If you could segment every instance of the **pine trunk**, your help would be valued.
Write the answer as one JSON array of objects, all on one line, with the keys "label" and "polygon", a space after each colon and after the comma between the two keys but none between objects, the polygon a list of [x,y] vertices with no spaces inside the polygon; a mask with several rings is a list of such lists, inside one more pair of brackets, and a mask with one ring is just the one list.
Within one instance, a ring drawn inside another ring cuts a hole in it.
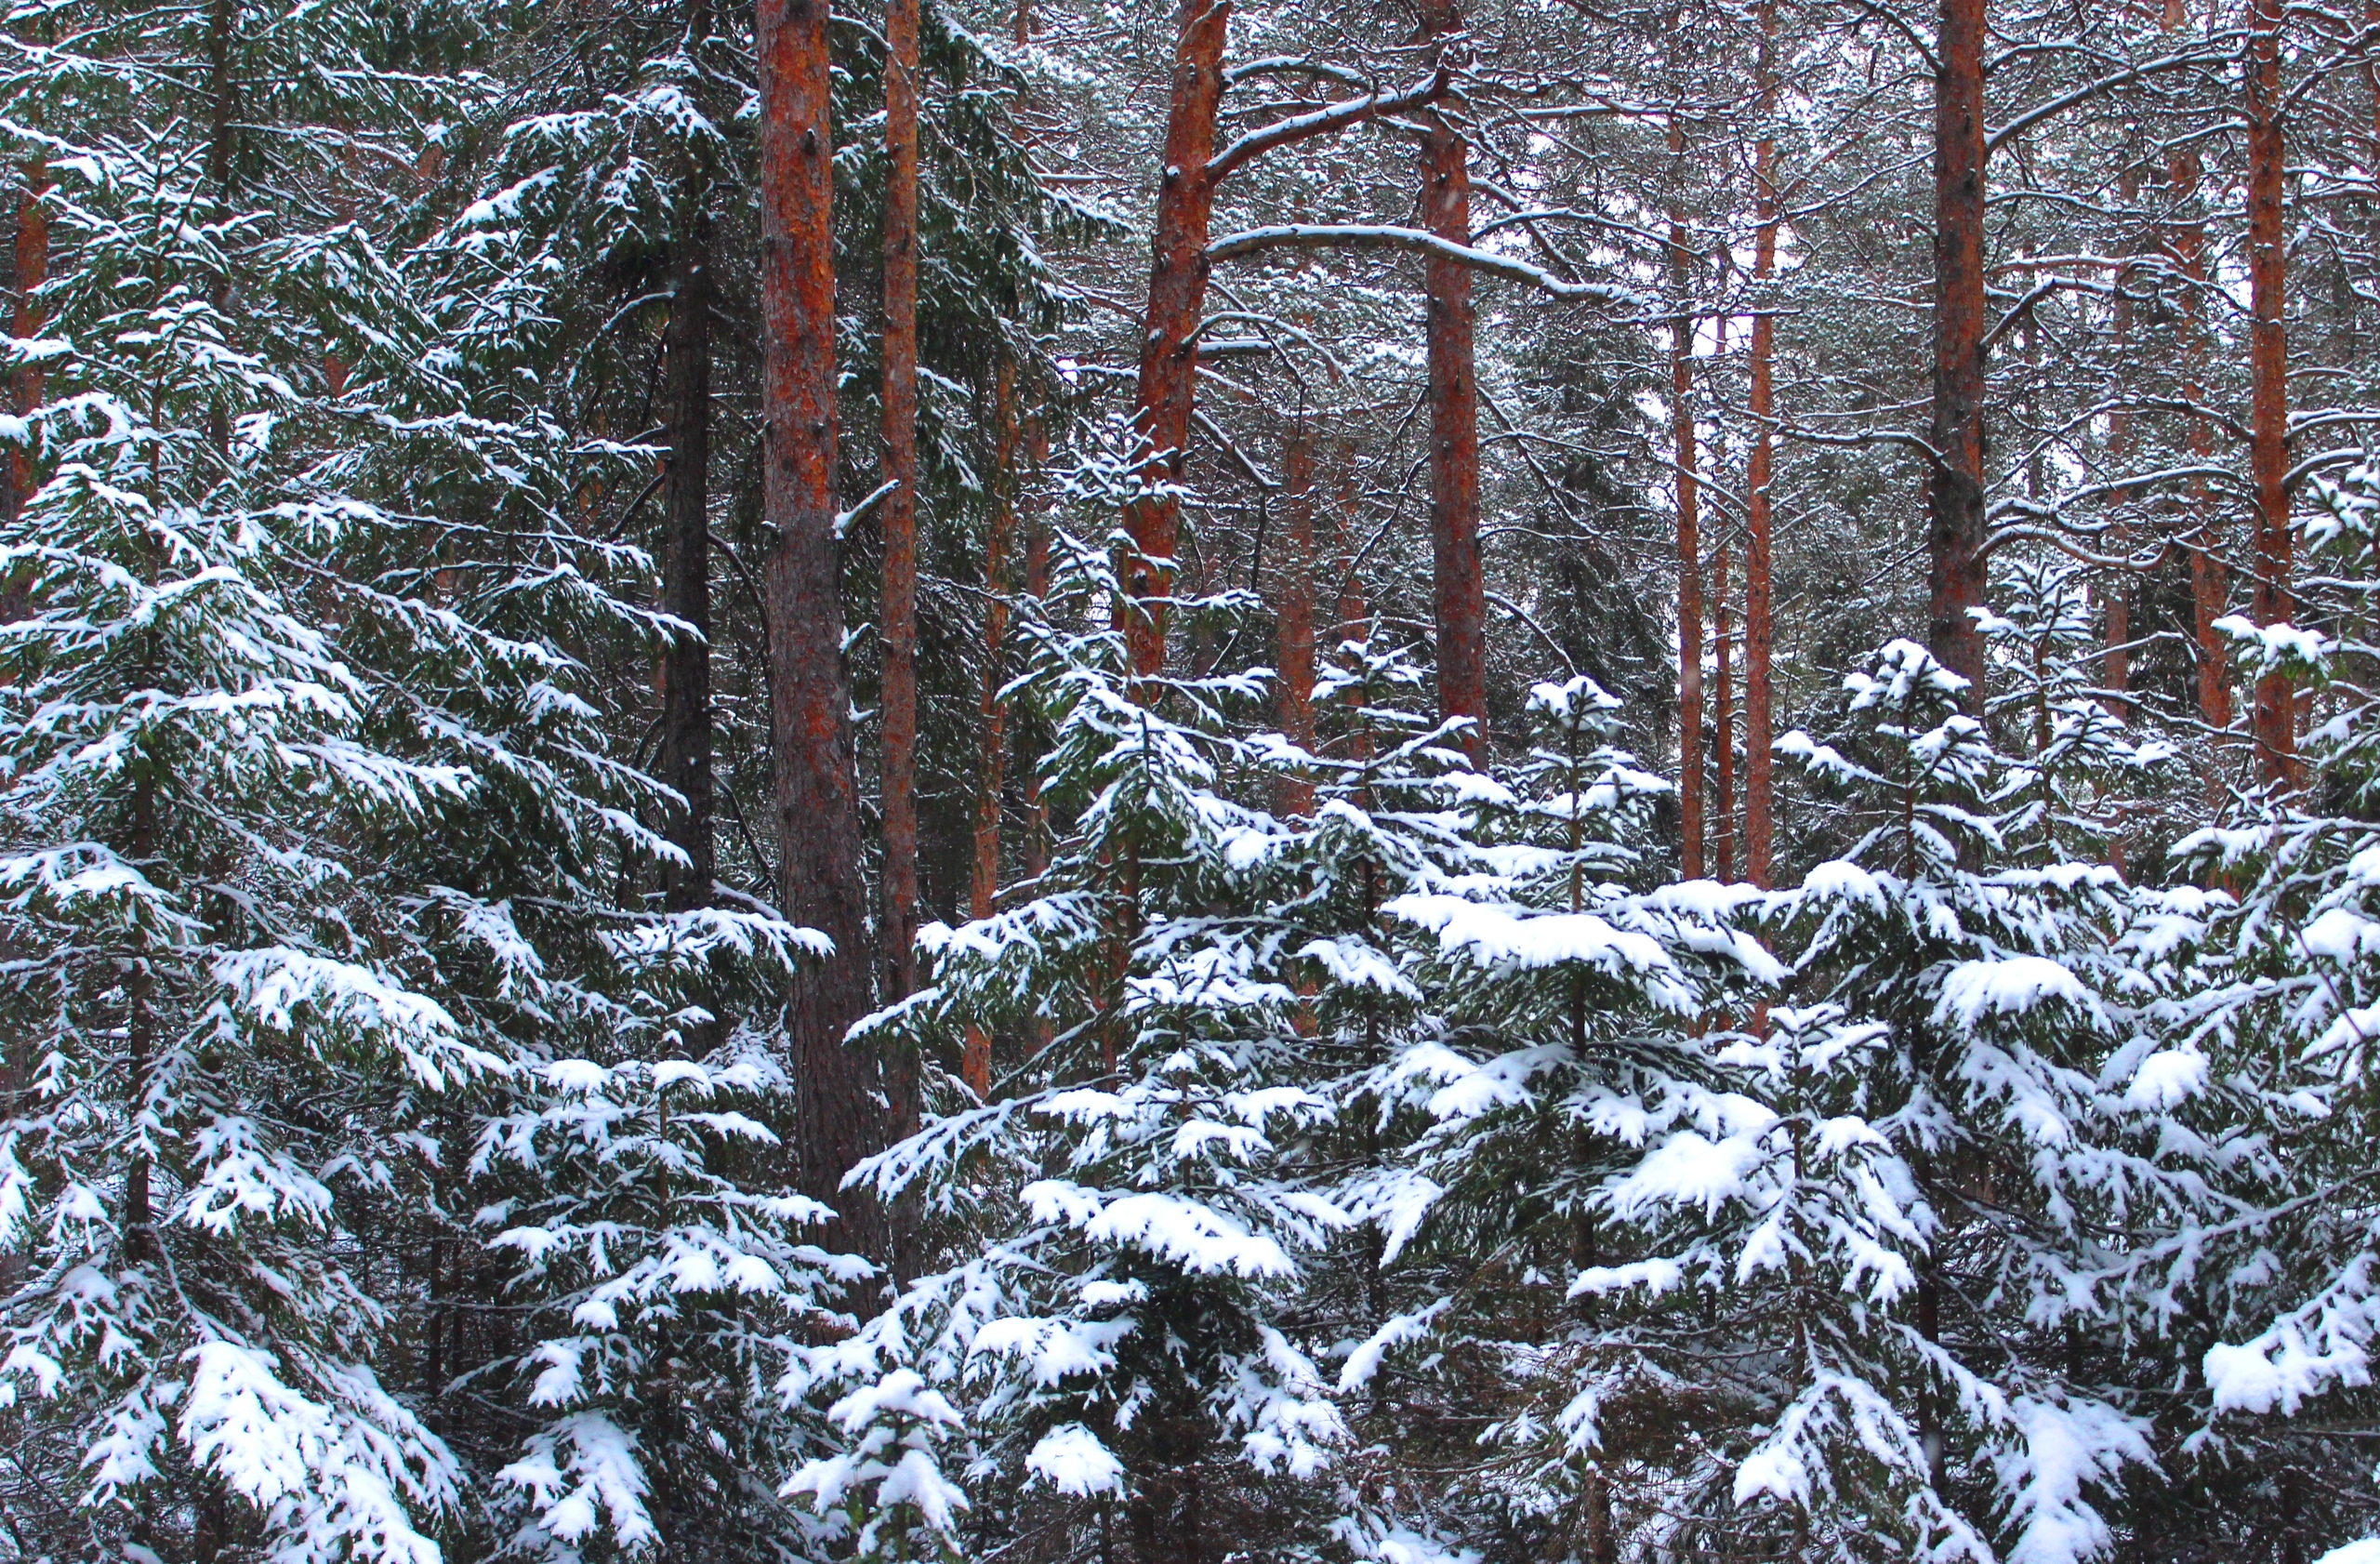
[{"label": "pine trunk", "polygon": [[[37,155],[25,163],[14,245],[17,287],[11,334],[27,341],[38,337],[42,320],[36,291],[46,279],[49,244],[49,215],[44,197],[52,183],[46,160]],[[11,447],[8,459],[9,505],[12,517],[33,492],[36,483],[30,444],[20,443]],[[13,376],[15,412],[21,418],[29,417],[43,402],[46,377],[39,360],[27,361]]]},{"label": "pine trunk", "polygon": [[[2189,510],[2182,533],[2189,543],[2197,700],[2201,720],[2217,736],[2228,729],[2233,717],[2226,647],[2215,626],[2228,606],[2228,575],[2221,520],[2202,471],[2193,471],[2187,484]],[[2182,397],[2193,408],[2204,405],[2207,392],[2204,378],[2207,345],[2204,314],[2208,277],[2204,224],[2189,208],[2201,186],[2202,167],[2194,149],[2179,144],[2168,153],[2169,201],[2187,214],[2174,225],[2166,242],[2182,279],[2183,319],[2179,338]],[[2186,418],[2185,442],[2195,468],[2203,469],[2215,457],[2214,433],[2207,418],[2194,412]],[[2178,3],[2168,7],[2168,28],[2182,24]]]},{"label": "pine trunk", "polygon": [[885,951],[891,994],[897,998],[914,988],[914,938],[919,897],[917,807],[916,533],[917,231],[919,0],[888,0],[884,23],[888,55],[885,75],[887,181],[883,240],[882,418],[886,480],[898,485],[883,501],[881,783],[884,840]]},{"label": "pine trunk", "polygon": [[[1010,609],[1009,555],[1014,528],[1016,431],[1013,360],[1003,351],[995,373],[993,508],[986,536],[984,574],[985,597],[985,663],[978,710],[979,766],[973,815],[969,915],[976,921],[990,918],[995,910],[998,881],[1001,797],[1007,746],[1006,704],[1000,697]],[[979,1102],[989,1100],[992,1035],[972,1025],[965,1035],[960,1075]]]},{"label": "pine trunk", "polygon": [[[2285,281],[2282,188],[2284,175],[2279,49],[2281,0],[2253,0],[2247,72],[2249,265],[2253,316],[2250,329],[2251,415],[2251,469],[2254,493],[2254,577],[2251,597],[2251,616],[2259,626],[2286,623],[2293,614],[2293,545],[2288,492],[2286,345],[2282,316]],[[2294,689],[2289,676],[2277,671],[2261,674],[2254,687],[2253,724],[2260,777],[2269,785],[2297,786]]]},{"label": "pine trunk", "polygon": [[801,1189],[842,1213],[834,1239],[879,1260],[889,1258],[889,1227],[872,1200],[840,1187],[844,1173],[875,1146],[880,1111],[872,1098],[879,1078],[867,1056],[844,1045],[847,1029],[870,1005],[867,932],[837,550],[833,237],[827,0],[759,0],[754,34],[760,79],[760,142],[764,450],[763,518],[770,538],[765,565],[777,832],[786,916],[829,936],[835,952],[807,966],[792,985],[787,1022],[799,1093],[796,1145]]},{"label": "pine trunk", "polygon": [[[1285,490],[1281,502],[1284,537],[1276,566],[1276,603],[1277,696],[1276,717],[1284,736],[1302,750],[1312,753],[1315,744],[1313,696],[1316,677],[1315,579],[1317,566],[1314,520],[1314,450],[1310,433],[1302,418],[1288,438],[1284,464]],[[1301,819],[1313,815],[1316,795],[1311,780],[1299,776],[1283,778],[1278,801],[1283,815]]]},{"label": "pine trunk", "polygon": [[[1487,752],[1485,671],[1485,591],[1479,544],[1480,473],[1471,275],[1467,266],[1434,256],[1425,262],[1432,536],[1440,719],[1470,718],[1465,746],[1474,764],[1484,765]],[[1471,245],[1468,141],[1443,109],[1434,105],[1423,114],[1421,224],[1431,232],[1461,246]],[[1436,65],[1446,66],[1446,40],[1461,32],[1462,20],[1454,0],[1422,0],[1421,29]]]},{"label": "pine trunk", "polygon": [[1764,126],[1755,151],[1755,237],[1753,287],[1756,311],[1751,326],[1749,407],[1754,430],[1747,477],[1745,688],[1744,709],[1746,765],[1744,810],[1745,871],[1751,883],[1765,889],[1770,884],[1773,845],[1772,528],[1774,320],[1767,290],[1774,277],[1780,204],[1776,185],[1775,145],[1765,122],[1775,104],[1773,42],[1776,23],[1773,0],[1765,0],[1760,10],[1762,32],[1758,89]]},{"label": "pine trunk", "polygon": [[1979,713],[1983,702],[1984,643],[1974,611],[1984,603],[1986,514],[1984,484],[1985,295],[1983,255],[1986,207],[1984,64],[1986,32],[1985,0],[1942,0],[1937,43],[1939,68],[1936,83],[1934,366],[1928,465],[1929,647],[1941,664],[1968,680],[1967,705]]},{"label": "pine trunk", "polygon": [[[1178,484],[1183,477],[1196,391],[1198,328],[1210,263],[1206,255],[1214,191],[1206,170],[1214,151],[1231,0],[1182,0],[1163,165],[1154,219],[1153,269],[1139,369],[1134,418],[1144,478],[1150,484]],[[1153,678],[1164,668],[1167,616],[1179,522],[1179,503],[1169,495],[1152,495],[1129,504],[1124,517],[1135,555],[1125,563],[1123,616],[1130,668],[1136,680]]]},{"label": "pine trunk", "polygon": [[[1698,447],[1691,395],[1694,320],[1688,302],[1690,259],[1683,217],[1673,207],[1669,230],[1667,254],[1673,303],[1669,325],[1678,584],[1676,608],[1679,642],[1678,700],[1682,872],[1686,880],[1703,879],[1706,869],[1702,677],[1703,616],[1699,557]],[[1673,116],[1668,135],[1673,160],[1682,167],[1685,149],[1683,126]]]},{"label": "pine trunk", "polygon": [[665,345],[668,453],[664,486],[663,610],[692,627],[694,633],[675,635],[663,652],[658,775],[685,800],[670,819],[668,836],[686,855],[686,863],[665,866],[665,906],[675,912],[708,905],[713,890],[708,518],[710,220],[698,174],[686,175],[672,298]]}]

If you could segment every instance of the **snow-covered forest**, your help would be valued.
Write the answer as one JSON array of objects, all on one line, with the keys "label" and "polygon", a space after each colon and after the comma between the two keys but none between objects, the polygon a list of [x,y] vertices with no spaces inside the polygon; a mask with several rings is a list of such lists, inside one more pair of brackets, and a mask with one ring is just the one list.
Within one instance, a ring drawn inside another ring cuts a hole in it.
[{"label": "snow-covered forest", "polygon": [[2380,3],[2320,0],[18,0],[0,33],[0,1562],[827,1564],[2380,1564]]}]

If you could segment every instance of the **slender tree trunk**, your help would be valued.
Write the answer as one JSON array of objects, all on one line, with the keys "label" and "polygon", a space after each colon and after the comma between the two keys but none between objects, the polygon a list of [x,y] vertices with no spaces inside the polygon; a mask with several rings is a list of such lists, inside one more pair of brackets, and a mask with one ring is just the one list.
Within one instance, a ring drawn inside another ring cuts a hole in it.
[{"label": "slender tree trunk", "polygon": [[[1046,802],[1042,796],[1038,764],[1028,770],[1024,786],[1025,837],[1019,854],[1025,877],[1037,878],[1046,869],[1049,837]],[[1025,592],[1038,606],[1046,601],[1050,579],[1050,532],[1040,513],[1038,490],[1023,520],[1025,547]],[[1038,416],[1026,421],[1025,446],[1032,470],[1038,472],[1045,466],[1049,453],[1046,431]]]},{"label": "slender tree trunk", "polygon": [[[1699,529],[1698,445],[1691,395],[1694,320],[1689,302],[1690,258],[1682,209],[1672,208],[1667,252],[1673,308],[1669,323],[1677,561],[1678,699],[1682,871],[1686,880],[1701,880],[1706,870],[1702,675],[1703,617]],[[1685,152],[1684,126],[1673,113],[1669,127],[1669,150],[1682,179]]]},{"label": "slender tree trunk", "polygon": [[1713,733],[1710,855],[1713,875],[1724,884],[1735,880],[1734,834],[1733,683],[1731,663],[1731,627],[1729,623],[1730,562],[1728,549],[1724,543],[1715,550],[1712,567]]},{"label": "slender tree trunk", "polygon": [[1746,782],[1744,806],[1745,869],[1750,882],[1765,889],[1770,884],[1773,840],[1772,528],[1774,320],[1767,290],[1774,278],[1780,204],[1776,185],[1776,152],[1768,124],[1775,106],[1774,43],[1776,25],[1774,0],[1762,0],[1758,86],[1762,124],[1754,162],[1756,227],[1753,272],[1756,312],[1751,326],[1749,405],[1754,430],[1747,477],[1745,710]]},{"label": "slender tree trunk", "polygon": [[[2253,0],[2247,70],[2249,264],[2253,316],[2250,332],[2251,467],[2255,497],[2255,574],[2251,595],[2251,615],[2258,625],[2284,624],[2293,614],[2293,540],[2288,493],[2286,346],[2283,320],[2285,272],[2282,190],[2284,173],[2279,47],[2282,13],[2281,0]],[[2255,684],[2253,725],[2260,775],[2268,784],[2294,787],[2298,782],[2292,681],[2282,672],[2268,672]]]},{"label": "slender tree trunk", "polygon": [[207,176],[218,197],[228,198],[232,185],[234,150],[232,130],[236,86],[233,75],[233,51],[236,20],[235,0],[210,0],[208,28],[209,135],[207,152]]},{"label": "slender tree trunk", "polygon": [[[1432,536],[1440,719],[1469,718],[1473,723],[1464,744],[1474,764],[1486,762],[1485,594],[1479,539],[1480,463],[1470,270],[1458,262],[1433,257],[1425,261]],[[1435,235],[1467,247],[1472,243],[1467,139],[1442,107],[1434,104],[1423,115],[1421,225]],[[1449,42],[1464,25],[1456,0],[1422,0],[1420,25],[1435,66],[1448,66]]]},{"label": "slender tree trunk", "polygon": [[[1000,698],[1010,609],[1009,557],[1015,519],[1017,429],[1014,404],[1015,371],[1012,358],[1003,351],[996,370],[994,419],[996,446],[992,512],[985,543],[985,587],[986,596],[985,665],[978,713],[979,753],[978,787],[973,814],[970,917],[979,921],[993,916],[998,883],[1001,793],[1007,749],[1006,702]],[[971,1025],[965,1034],[961,1076],[980,1102],[990,1097],[991,1036],[987,1029]]]},{"label": "slender tree trunk", "polygon": [[915,987],[914,939],[919,895],[915,751],[917,740],[916,599],[917,449],[916,445],[919,0],[888,0],[885,17],[887,60],[885,78],[887,181],[883,240],[882,418],[886,479],[899,485],[883,501],[881,784],[884,841],[884,942],[891,992],[901,996]]},{"label": "slender tree trunk", "polygon": [[763,517],[770,535],[763,578],[770,645],[776,819],[786,915],[829,936],[835,953],[805,968],[793,984],[787,1018],[799,1093],[796,1146],[802,1192],[838,1207],[840,1241],[878,1259],[889,1258],[889,1227],[872,1200],[840,1188],[842,1175],[876,1145],[881,1112],[872,1099],[879,1077],[867,1056],[845,1046],[845,1032],[870,1004],[866,885],[863,881],[836,536],[834,296],[827,0],[758,0],[755,34],[761,94],[760,128],[764,451]]},{"label": "slender tree trunk", "polygon": [[[2220,514],[2212,502],[2203,472],[2193,472],[2186,484],[2189,511],[2184,532],[2196,537],[2190,548],[2193,636],[2196,652],[2196,689],[2200,718],[2217,736],[2228,729],[2233,717],[2227,649],[2215,625],[2228,607],[2228,576]],[[2167,234],[2167,245],[2182,279],[2183,318],[2179,337],[2182,396],[2193,408],[2204,405],[2207,393],[2204,372],[2208,346],[2205,324],[2205,295],[2209,285],[2204,222],[2193,208],[2202,181],[2202,166],[2194,148],[2178,141],[2168,152],[2168,199],[2179,215]],[[2194,412],[2186,417],[2185,442],[2195,467],[2202,468],[2213,460],[2215,446],[2208,419]],[[2170,0],[2164,22],[2169,31],[2180,27],[2186,19],[2179,0]]]},{"label": "slender tree trunk", "polygon": [[[1147,483],[1177,484],[1183,476],[1196,390],[1198,325],[1210,263],[1206,255],[1214,191],[1205,169],[1214,151],[1231,0],[1182,0],[1162,172],[1155,212],[1152,276],[1140,364],[1134,419]],[[1124,514],[1135,556],[1125,563],[1123,615],[1130,666],[1135,679],[1153,678],[1164,669],[1167,611],[1178,531],[1179,503],[1168,495],[1134,499]]]},{"label": "slender tree trunk", "polygon": [[[37,338],[43,321],[36,291],[46,279],[49,242],[49,216],[44,197],[53,184],[46,160],[37,154],[23,166],[23,187],[19,200],[14,251],[18,285],[11,330],[20,340]],[[35,476],[29,444],[13,445],[8,457],[9,511],[12,518],[34,491]],[[46,377],[38,360],[19,366],[13,377],[15,411],[21,418],[29,418],[43,401]],[[12,591],[8,605],[22,611]]]},{"label": "slender tree trunk", "polygon": [[1985,299],[1983,252],[1986,203],[1984,65],[1986,0],[1942,0],[1937,46],[1940,63],[1936,84],[1933,409],[1928,441],[1935,454],[1928,465],[1929,646],[1941,664],[1968,680],[1967,705],[1979,713],[1983,704],[1984,642],[1972,612],[1984,603],[1986,516],[1984,485]]},{"label": "slender tree trunk", "polygon": [[668,838],[686,854],[687,863],[665,867],[665,905],[674,912],[708,905],[713,891],[708,503],[710,250],[711,228],[705,179],[691,166],[685,176],[672,301],[666,339],[666,397],[668,451],[664,486],[663,609],[694,628],[694,634],[674,636],[663,652],[659,776],[686,801],[671,817]]},{"label": "slender tree trunk", "polygon": [[[1276,671],[1278,676],[1276,716],[1284,736],[1302,749],[1312,753],[1316,742],[1312,698],[1316,676],[1315,579],[1317,566],[1314,521],[1314,447],[1304,418],[1301,416],[1288,438],[1284,463],[1285,491],[1281,503],[1284,536],[1276,568]],[[1311,781],[1300,775],[1282,779],[1278,802],[1283,815],[1303,818],[1312,815],[1316,797]]]},{"label": "slender tree trunk", "polygon": [[[2107,450],[2109,466],[2120,473],[2131,458],[2135,442],[2133,414],[2120,400],[2131,392],[2134,309],[2127,291],[2133,282],[2130,266],[2119,263],[2114,272],[2116,294],[2111,309],[2117,364],[2119,404],[2110,417]],[[2122,698],[2129,687],[2131,626],[2130,604],[2135,572],[2121,569],[2109,572],[2105,580],[2103,684],[2112,697],[2106,704],[2110,714],[2121,721],[2127,717],[2127,704]],[[2139,200],[2139,164],[2128,152],[2117,180],[2121,205],[2128,215]],[[2130,534],[2123,516],[2135,500],[2134,490],[2120,488],[2112,497],[2118,513],[2110,531],[2110,542],[2118,551],[2128,546]],[[2127,260],[2136,246],[2128,239],[2123,250]]]}]

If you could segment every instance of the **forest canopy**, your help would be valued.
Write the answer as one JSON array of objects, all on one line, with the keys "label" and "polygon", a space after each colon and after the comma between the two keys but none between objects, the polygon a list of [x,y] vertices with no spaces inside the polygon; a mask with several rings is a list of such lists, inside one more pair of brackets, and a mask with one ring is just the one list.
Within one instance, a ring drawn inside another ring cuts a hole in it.
[{"label": "forest canopy", "polygon": [[0,1563],[1630,1564],[2380,1564],[2380,7],[2184,0],[24,0],[0,36]]}]

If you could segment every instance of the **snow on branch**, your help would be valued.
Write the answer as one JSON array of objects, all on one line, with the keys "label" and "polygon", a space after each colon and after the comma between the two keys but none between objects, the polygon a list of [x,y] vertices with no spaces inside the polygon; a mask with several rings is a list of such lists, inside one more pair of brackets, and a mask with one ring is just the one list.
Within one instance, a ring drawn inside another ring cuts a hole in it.
[{"label": "snow on branch", "polygon": [[1538,287],[1559,298],[1597,299],[1647,309],[1650,301],[1635,291],[1622,285],[1568,281],[1518,258],[1458,244],[1427,231],[1394,225],[1275,225],[1231,233],[1212,242],[1207,249],[1210,260],[1226,260],[1276,248],[1392,247],[1408,249]]},{"label": "snow on branch", "polygon": [[1344,99],[1305,114],[1290,116],[1245,133],[1215,155],[1206,164],[1205,174],[1210,183],[1217,182],[1246,163],[1277,148],[1316,136],[1331,134],[1381,115],[1399,113],[1435,101],[1448,91],[1452,81],[1448,73],[1441,68],[1425,81],[1400,92],[1384,95],[1375,92],[1359,99]]}]

